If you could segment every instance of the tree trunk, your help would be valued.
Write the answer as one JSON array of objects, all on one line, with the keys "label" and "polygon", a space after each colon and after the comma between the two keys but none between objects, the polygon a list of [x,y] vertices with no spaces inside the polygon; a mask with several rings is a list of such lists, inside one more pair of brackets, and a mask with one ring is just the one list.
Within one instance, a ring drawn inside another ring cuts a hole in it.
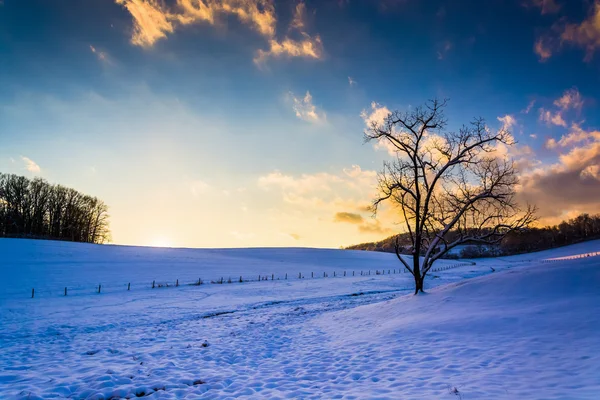
[{"label": "tree trunk", "polygon": [[415,278],[415,296],[419,291],[424,293],[423,288],[424,279],[419,275],[415,275],[414,280]]}]

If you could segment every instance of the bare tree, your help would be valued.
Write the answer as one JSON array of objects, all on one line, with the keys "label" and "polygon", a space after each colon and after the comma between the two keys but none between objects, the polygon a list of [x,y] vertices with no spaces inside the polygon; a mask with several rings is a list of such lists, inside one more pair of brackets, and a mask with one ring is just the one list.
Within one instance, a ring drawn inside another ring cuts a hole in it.
[{"label": "bare tree", "polygon": [[507,130],[491,131],[482,119],[476,119],[456,132],[446,132],[445,101],[433,100],[408,112],[393,111],[381,122],[374,121],[365,132],[365,141],[377,140],[395,153],[396,160],[385,163],[378,177],[379,196],[372,202],[375,214],[384,201],[398,209],[410,237],[411,245],[412,263],[401,257],[402,247],[396,237],[396,253],[399,260],[415,279],[415,294],[423,290],[423,283],[434,262],[442,257],[455,247],[463,243],[496,244],[509,232],[528,226],[534,220],[535,208],[530,206],[521,211],[515,199],[515,188],[518,182],[516,171],[512,162],[498,150],[514,144],[512,136]]}]

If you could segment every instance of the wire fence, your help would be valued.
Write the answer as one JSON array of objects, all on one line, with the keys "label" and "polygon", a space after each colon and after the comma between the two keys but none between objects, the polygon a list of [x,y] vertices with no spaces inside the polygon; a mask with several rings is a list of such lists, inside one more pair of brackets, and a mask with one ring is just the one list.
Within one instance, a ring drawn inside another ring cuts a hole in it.
[{"label": "wire fence", "polygon": [[600,252],[589,252],[591,253],[586,253],[570,256],[559,257],[546,259],[542,260],[543,263],[548,263],[562,261],[572,260],[585,258],[590,257],[599,256]]},{"label": "wire fence", "polygon": [[[145,289],[157,289],[209,285],[226,285],[230,284],[272,281],[281,281],[311,279],[338,278],[406,274],[410,272],[405,268],[399,269],[387,269],[340,271],[332,271],[320,273],[310,272],[300,272],[292,274],[259,274],[255,276],[224,276],[214,279],[204,280],[200,277],[194,281],[177,279],[173,281],[161,280],[154,280],[150,282],[128,282],[120,284],[111,283],[106,285],[99,283],[94,286],[88,286],[80,285],[49,289],[45,287],[40,289],[32,288],[30,294],[31,298],[65,296],[97,293],[97,294],[118,292]],[[600,252],[592,252],[577,255],[537,260],[530,260],[545,263],[579,259],[590,257],[600,256]],[[465,266],[474,266],[476,262],[459,262],[453,264],[432,268],[431,272],[442,272]],[[11,293],[12,297],[17,293]]]},{"label": "wire fence", "polygon": [[[68,296],[87,294],[98,294],[128,291],[143,289],[156,289],[212,285],[223,285],[255,282],[301,280],[308,279],[344,278],[406,274],[410,274],[406,268],[397,269],[353,270],[331,271],[320,273],[301,271],[297,273],[261,274],[254,276],[224,276],[207,280],[200,277],[196,280],[184,280],[176,279],[172,281],[166,280],[154,280],[146,282],[128,282],[120,284],[110,283],[106,284],[100,283],[94,286],[79,285],[48,289],[47,284],[42,288],[31,288],[30,298]],[[476,265],[474,262],[460,262],[454,264],[441,266],[437,268],[432,268],[430,272],[441,272],[464,266]],[[10,293],[14,296],[17,293]]]}]

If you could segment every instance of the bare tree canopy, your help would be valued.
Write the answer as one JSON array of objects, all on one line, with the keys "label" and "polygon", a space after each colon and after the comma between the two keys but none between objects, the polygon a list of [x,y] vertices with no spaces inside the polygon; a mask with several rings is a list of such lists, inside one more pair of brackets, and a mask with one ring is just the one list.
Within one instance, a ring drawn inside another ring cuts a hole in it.
[{"label": "bare tree canopy", "polygon": [[511,134],[503,128],[497,131],[490,130],[483,119],[476,119],[456,132],[445,131],[447,122],[444,113],[447,101],[432,100],[421,106],[407,112],[392,111],[382,122],[374,121],[365,132],[365,141],[379,141],[396,154],[395,160],[385,163],[378,177],[378,196],[373,203],[374,213],[385,202],[398,209],[411,241],[412,264],[400,256],[401,249],[397,241],[396,252],[398,258],[415,279],[415,294],[423,290],[423,282],[433,263],[458,245],[466,243],[496,244],[508,233],[527,226],[534,220],[535,209],[529,205],[524,211],[520,209],[514,196],[518,179],[513,162],[499,152],[499,146],[509,147],[515,143]]},{"label": "bare tree canopy", "polygon": [[40,178],[28,179],[22,176],[0,173],[0,237],[19,237],[42,238],[94,243],[104,243],[110,239],[108,208],[104,202],[94,197],[84,195],[73,189],[58,185],[52,185]]}]

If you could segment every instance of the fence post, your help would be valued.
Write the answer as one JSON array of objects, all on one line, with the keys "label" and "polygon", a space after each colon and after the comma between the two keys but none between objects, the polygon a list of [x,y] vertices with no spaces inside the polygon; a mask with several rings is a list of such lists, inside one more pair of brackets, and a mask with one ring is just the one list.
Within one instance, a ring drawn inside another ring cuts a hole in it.
[{"label": "fence post", "polygon": [[128,283],[128,289],[127,289],[129,292],[130,288],[130,283]]},{"label": "fence post", "polygon": [[344,278],[346,275],[346,271],[344,271]]},{"label": "fence post", "polygon": [[155,282],[153,279],[152,286],[153,290],[155,287]]},{"label": "fence post", "polygon": [[336,273],[335,270],[333,276],[336,277]]},{"label": "fence post", "polygon": [[352,276],[355,276],[355,272],[354,269],[352,272]]},{"label": "fence post", "polygon": [[101,292],[101,284],[99,284],[98,290],[98,294],[102,293]]},{"label": "fence post", "polygon": [[311,272],[311,278],[314,278],[314,272]]},{"label": "fence post", "polygon": [[242,275],[241,277],[240,275],[239,283],[243,283]]},{"label": "fence post", "polygon": [[179,285],[178,278],[176,281],[176,287],[180,286]]},{"label": "fence post", "polygon": [[285,279],[287,279],[287,271],[285,274]]},{"label": "fence post", "polygon": [[272,282],[274,279],[274,274],[272,274]]},{"label": "fence post", "polygon": [[301,272],[299,272],[299,279],[301,279]]},{"label": "fence post", "polygon": [[34,295],[35,291],[33,287],[32,289],[32,293],[31,298],[34,298]]},{"label": "fence post", "polygon": [[67,296],[67,287],[65,287],[64,292],[64,296]]}]

